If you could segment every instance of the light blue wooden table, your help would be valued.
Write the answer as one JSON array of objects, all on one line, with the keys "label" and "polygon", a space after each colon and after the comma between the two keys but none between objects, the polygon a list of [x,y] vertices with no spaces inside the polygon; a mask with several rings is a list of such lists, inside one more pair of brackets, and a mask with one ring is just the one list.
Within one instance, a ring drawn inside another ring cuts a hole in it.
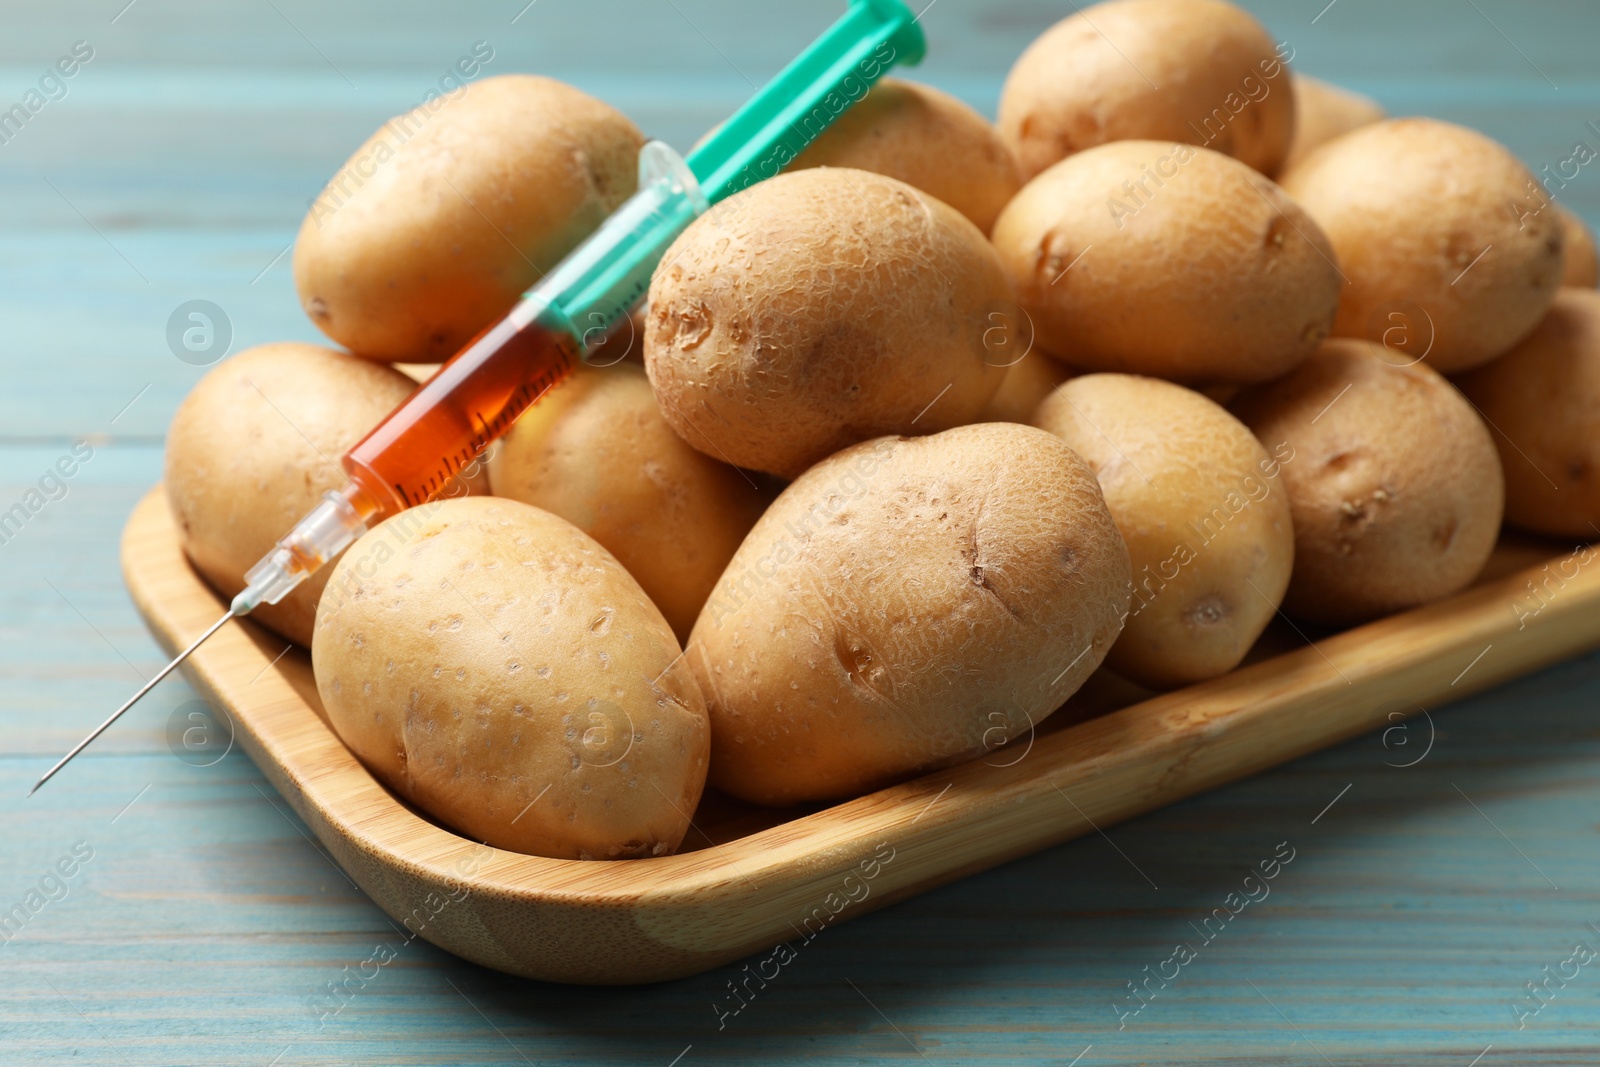
[{"label": "light blue wooden table", "polygon": [[[333,867],[243,756],[191,767],[168,751],[168,721],[194,693],[169,683],[34,800],[21,799],[31,780],[160,663],[123,591],[115,562],[118,531],[133,502],[159,475],[163,426],[203,370],[175,359],[165,338],[169,313],[191,298],[221,305],[239,346],[318,335],[297,309],[285,252],[309,199],[352,148],[387,116],[415,104],[477,40],[495,48],[488,72],[548,72],[621,106],[649,132],[684,148],[837,14],[831,0],[743,4],[722,0],[508,0],[448,5],[9,0],[0,7],[0,107],[10,107],[80,40],[94,55],[0,152],[0,511],[17,501],[81,437],[95,450],[60,495],[0,547],[0,909],[38,902],[0,948],[0,1064],[216,1064],[851,1063],[1142,1064],[1592,1064],[1600,1060],[1600,963],[1563,965],[1580,939],[1600,949],[1600,657],[1590,657],[1433,715],[1402,733],[1370,737],[833,929],[722,1030],[713,1009],[737,967],[650,989],[567,989],[505,978],[414,943],[339,1016],[319,1023],[319,991],[394,933],[379,911]],[[1375,95],[1397,113],[1427,113],[1480,126],[1538,168],[1562,160],[1600,124],[1600,9],[1591,4],[1502,0],[1277,0],[1250,4],[1295,52],[1297,66]],[[1001,78],[1022,45],[1072,4],[939,0],[924,18],[933,51],[920,75],[992,114]],[[1296,856],[1272,884],[1137,1014],[1118,1020],[1136,983],[1285,840]],[[1562,194],[1569,207],[1600,221],[1600,169],[1586,168]],[[1525,987],[1548,969],[1574,972],[1535,1015]]]}]

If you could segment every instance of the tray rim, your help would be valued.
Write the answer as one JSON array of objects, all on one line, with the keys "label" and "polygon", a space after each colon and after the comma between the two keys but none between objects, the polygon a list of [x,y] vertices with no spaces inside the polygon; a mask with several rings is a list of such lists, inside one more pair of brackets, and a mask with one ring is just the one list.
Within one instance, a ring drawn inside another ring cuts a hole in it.
[{"label": "tray rim", "polygon": [[[243,749],[364,891],[396,918],[419,886],[465,886],[482,899],[564,916],[603,914],[607,929],[673,958],[594,968],[507,950],[496,931],[435,929],[421,935],[474,962],[533,977],[592,983],[649,981],[695,973],[789,938],[775,915],[822,900],[879,845],[891,842],[899,865],[885,868],[879,890],[839,916],[839,921],[1262,770],[1374,728],[1442,694],[1457,699],[1600,645],[1600,569],[1581,566],[1536,615],[1518,620],[1515,598],[1551,560],[1478,585],[1454,598],[1355,628],[1200,684],[1162,695],[1040,737],[1026,758],[1005,769],[975,761],[923,776],[697,852],[635,860],[560,860],[489,850],[402,807],[363,767],[280,673],[250,624],[225,627],[182,668],[193,685],[229,711]],[[215,620],[226,604],[188,566],[159,482],[135,505],[121,539],[124,578],[136,607],[159,643],[171,653]],[[1017,815],[1053,793],[1066,797],[1073,811],[1054,801],[1050,821]],[[700,922],[706,945],[682,945],[673,923]],[[1503,649],[1450,681],[1442,683],[1483,647]],[[259,679],[245,698],[235,676],[248,668]],[[1387,683],[1395,694],[1373,706],[1357,707]],[[1147,788],[1136,797],[1114,793],[1132,781]]]}]

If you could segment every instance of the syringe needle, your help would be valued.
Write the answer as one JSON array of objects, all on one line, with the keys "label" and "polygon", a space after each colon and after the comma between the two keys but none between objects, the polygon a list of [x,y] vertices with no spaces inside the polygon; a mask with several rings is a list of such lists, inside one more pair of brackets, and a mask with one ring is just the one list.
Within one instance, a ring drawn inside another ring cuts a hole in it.
[{"label": "syringe needle", "polygon": [[203,643],[236,614],[231,609],[139,689],[134,695],[80,742],[40,778],[29,791],[29,797],[107,729],[122,715],[183,662]]},{"label": "syringe needle", "polygon": [[161,670],[37,781],[29,793],[29,797],[184,661],[231,618],[247,615],[261,604],[277,604],[308,576],[334,557],[367,530],[366,519],[375,512],[352,482],[345,490],[331,492],[245,574],[246,587],[232,598],[228,611]]}]

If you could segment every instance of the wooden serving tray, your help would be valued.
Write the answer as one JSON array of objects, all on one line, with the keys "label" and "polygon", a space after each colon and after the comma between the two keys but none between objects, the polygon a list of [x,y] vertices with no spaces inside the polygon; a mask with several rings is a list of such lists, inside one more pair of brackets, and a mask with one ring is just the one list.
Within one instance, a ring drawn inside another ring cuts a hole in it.
[{"label": "wooden serving tray", "polygon": [[[325,720],[305,651],[284,649],[284,640],[246,623],[224,627],[183,668],[194,686],[231,716],[241,746],[355,882],[393,918],[451,953],[498,970],[551,981],[597,984],[649,982],[693,974],[786,941],[795,944],[857,915],[1314,751],[1432,705],[1478,691],[1600,645],[1600,570],[1587,555],[1554,561],[1562,545],[1504,538],[1480,585],[1450,600],[1306,643],[1294,628],[1270,630],[1247,665],[1222,678],[1165,695],[1141,694],[1101,673],[1032,737],[978,760],[823,809],[771,811],[708,794],[682,851],[670,857],[614,861],[553,860],[493,850],[437,825],[387,792],[342,745]],[[225,610],[225,602],[188,566],[159,485],[136,506],[123,535],[122,566],[132,598],[157,639],[170,652],[186,645]]]}]

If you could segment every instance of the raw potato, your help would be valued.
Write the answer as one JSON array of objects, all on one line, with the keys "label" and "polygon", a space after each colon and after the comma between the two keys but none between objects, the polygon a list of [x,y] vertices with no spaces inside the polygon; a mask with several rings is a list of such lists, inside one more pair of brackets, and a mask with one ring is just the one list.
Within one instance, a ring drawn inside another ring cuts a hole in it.
[{"label": "raw potato", "polygon": [[[412,392],[414,381],[391,368],[315,345],[288,342],[263,345],[243,351],[210,370],[178,407],[167,435],[164,484],[188,557],[213,586],[230,598],[244,588],[243,575],[327,493],[348,482],[338,465],[339,457]],[[260,605],[250,617],[298,644],[310,645],[316,606],[332,568],[323,568],[276,605]]]},{"label": "raw potato", "polygon": [[1482,411],[1493,432],[1506,474],[1506,520],[1531,531],[1592,541],[1600,539],[1600,293],[1587,289],[1565,288],[1558,293],[1547,316],[1533,332],[1506,355],[1458,379],[1458,387]]},{"label": "raw potato", "polygon": [[913,82],[884,78],[847,111],[789,166],[790,171],[819,166],[839,166],[861,169],[901,180],[952,206],[988,234],[1001,209],[1022,185],[1010,147],[978,112],[948,93]]},{"label": "raw potato", "polygon": [[1073,379],[1054,392],[1038,409],[1033,423],[1059,436],[1095,470],[1110,512],[1129,549],[1134,586],[1130,616],[1108,656],[1107,666],[1130,680],[1159,690],[1215,678],[1237,666],[1275,615],[1286,591],[1294,559],[1294,537],[1287,494],[1277,476],[1282,465],[1293,461],[1294,451],[1285,443],[1271,456],[1243,424],[1214,402],[1193,391],[1160,380],[1120,374],[1093,374]]},{"label": "raw potato", "polygon": [[1593,290],[1600,282],[1600,258],[1597,253],[1594,235],[1582,218],[1564,208],[1558,207],[1558,214],[1564,233],[1562,286],[1589,288]]},{"label": "raw potato", "polygon": [[1419,347],[1435,370],[1451,375],[1496,358],[1529,333],[1543,316],[1562,278],[1562,227],[1556,212],[1537,210],[1543,196],[1529,171],[1505,147],[1475,131],[1432,119],[1396,119],[1363,127],[1321,147],[1281,178],[1284,189],[1304,206],[1331,239],[1347,283],[1343,288],[1334,335],[1383,342],[1399,325],[1418,332],[1401,350],[1407,359],[1417,357]]},{"label": "raw potato", "polygon": [[320,606],[312,655],[318,690],[332,726],[355,755],[395,793],[475,840],[515,852],[571,859],[609,859],[668,854],[680,843],[702,792],[709,753],[705,704],[665,620],[622,566],[596,542],[559,517],[514,501],[480,497],[445,501],[402,512],[359,539],[341,559]]},{"label": "raw potato", "polygon": [[1384,109],[1375,101],[1365,96],[1321,80],[1300,74],[1292,74],[1295,106],[1294,134],[1289,151],[1280,169],[1286,172],[1316,148],[1352,130],[1381,121],[1387,117]]},{"label": "raw potato", "polygon": [[1268,179],[1238,161],[1205,149],[1170,142],[1120,141],[1073,155],[1031,181],[1003,212],[992,237],[1022,305],[1033,322],[1039,344],[1081,369],[1123,371],[1199,384],[1259,382],[1283,375],[1314,351],[1331,326],[1338,303],[1340,280],[1330,244],[1304,210]]},{"label": "raw potato", "polygon": [[816,168],[761,181],[695,221],[668,250],[652,281],[644,357],[655,395],[669,423],[690,445],[724,462],[791,478],[845,446],[888,433],[928,433],[974,421],[999,385],[1005,371],[987,347],[994,317],[1015,309],[994,248],[970,221],[945,204],[897,180],[849,168]]},{"label": "raw potato", "polygon": [[583,368],[524,414],[503,439],[488,465],[493,493],[540,507],[572,522],[613,554],[658,606],[680,641],[686,640],[699,611],[735,550],[770,499],[741,473],[698,452],[678,437],[660,414],[644,371],[632,362],[602,369]]},{"label": "raw potato", "polygon": [[1284,443],[1295,457],[1281,466],[1280,478],[1288,494],[1296,536],[1294,568],[1284,608],[1292,616],[1330,625],[1350,625],[1446,597],[1467,587],[1479,573],[1496,543],[1504,503],[1504,478],[1489,430],[1458,391],[1424,363],[1395,364],[1381,345],[1335,338],[1286,379],[1246,391],[1234,402],[1235,413],[1272,452]]},{"label": "raw potato", "polygon": [[1295,112],[1294,91],[1278,49],[1264,27],[1243,9],[1220,0],[1113,0],[1083,9],[1052,26],[1026,49],[1007,76],[999,106],[999,128],[1013,148],[1025,181],[1073,153],[1115,140],[1149,139],[1204,145],[1270,175],[1280,166],[1290,146]]},{"label": "raw potato", "polygon": [[1029,424],[1038,405],[1063,382],[1071,377],[1071,372],[1060,363],[1039,351],[1032,351],[1008,368],[1000,386],[985,409],[979,421]]},{"label": "raw potato", "polygon": [[986,422],[922,438],[887,437],[854,446],[814,466],[784,492],[749,534],[701,615],[686,652],[713,717],[711,783],[740,798],[768,804],[851,796],[913,773],[975,756],[1025,734],[1064,702],[1104,658],[1129,603],[1129,559],[1089,468],[1057,438],[1027,426]]},{"label": "raw potato", "polygon": [[640,133],[620,112],[572,87],[544,77],[513,75],[485,78],[388,122],[351,157],[318,196],[299,231],[293,261],[297,289],[306,314],[330,337],[365,357],[389,361],[435,362],[447,358],[507,310],[516,299],[635,190]]}]

